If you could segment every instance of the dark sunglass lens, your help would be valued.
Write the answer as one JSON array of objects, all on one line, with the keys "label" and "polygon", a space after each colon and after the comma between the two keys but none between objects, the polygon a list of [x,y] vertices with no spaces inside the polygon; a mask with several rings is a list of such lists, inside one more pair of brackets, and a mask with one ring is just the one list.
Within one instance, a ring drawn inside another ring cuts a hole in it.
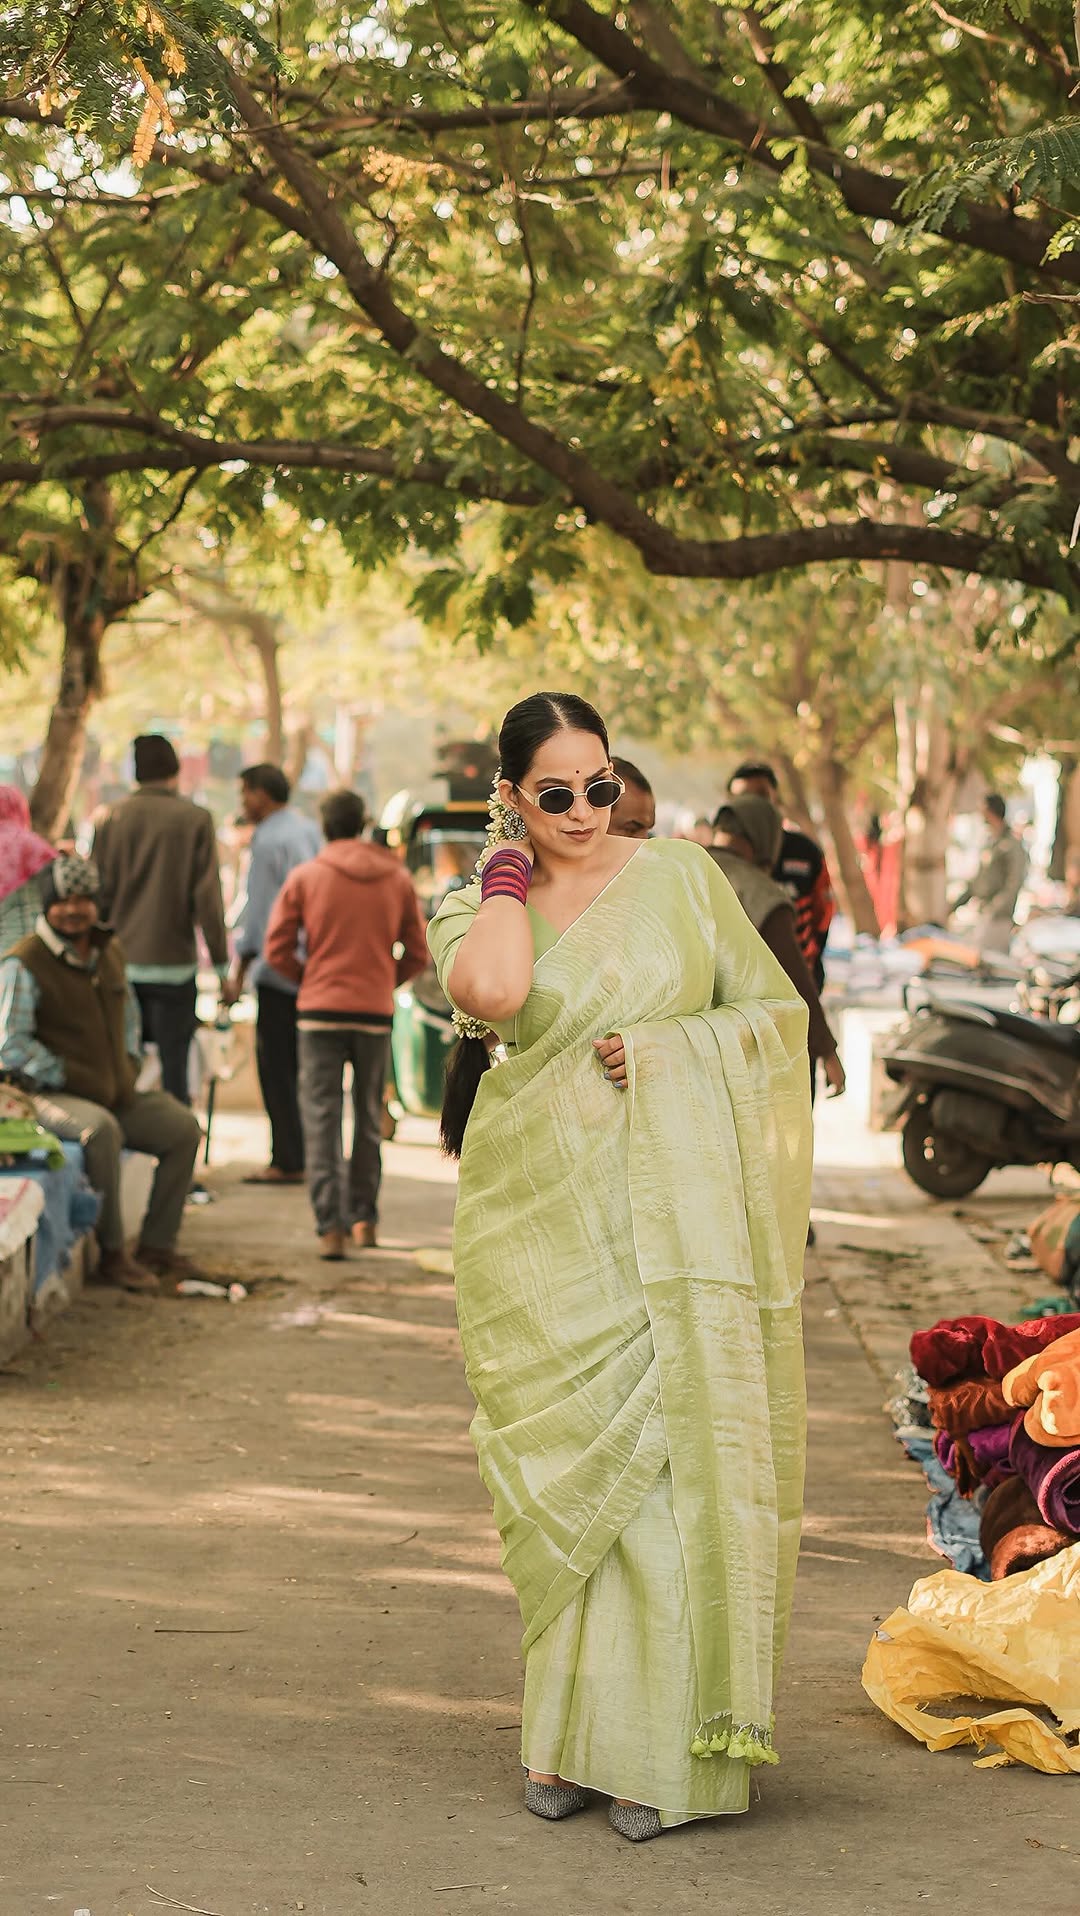
[{"label": "dark sunglass lens", "polygon": [[586,795],[593,808],[604,809],[613,806],[620,795],[621,787],[616,779],[599,779],[587,786]]},{"label": "dark sunglass lens", "polygon": [[568,788],[559,787],[546,790],[538,794],[537,803],[540,809],[549,815],[561,815],[570,811],[574,803],[574,793]]}]

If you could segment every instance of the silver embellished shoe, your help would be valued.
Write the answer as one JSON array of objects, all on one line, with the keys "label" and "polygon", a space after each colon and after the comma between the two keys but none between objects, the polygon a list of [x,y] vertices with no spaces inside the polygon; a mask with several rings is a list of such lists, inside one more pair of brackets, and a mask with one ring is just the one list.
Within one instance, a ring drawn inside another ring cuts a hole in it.
[{"label": "silver embellished shoe", "polygon": [[546,1820],[561,1820],[587,1808],[588,1796],[584,1790],[575,1785],[549,1784],[527,1777],[525,1783],[525,1806],[528,1811]]},{"label": "silver embellished shoe", "polygon": [[662,1835],[664,1829],[659,1813],[655,1808],[638,1804],[622,1804],[612,1801],[609,1810],[609,1821],[613,1829],[622,1836],[633,1842],[643,1842]]}]

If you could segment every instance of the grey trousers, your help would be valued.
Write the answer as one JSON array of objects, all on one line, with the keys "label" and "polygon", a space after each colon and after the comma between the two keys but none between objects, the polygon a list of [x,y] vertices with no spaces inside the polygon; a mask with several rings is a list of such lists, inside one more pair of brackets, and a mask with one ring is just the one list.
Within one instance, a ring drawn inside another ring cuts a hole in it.
[{"label": "grey trousers", "polygon": [[[317,1031],[302,1029],[299,1033],[299,1095],[309,1193],[319,1234],[348,1230],[357,1222],[375,1222],[381,1176],[381,1137],[383,1098],[388,1064],[389,1036],[330,1027]],[[354,1128],[352,1155],[347,1168],[343,1161],[342,1132],[344,1066],[351,1063]]]},{"label": "grey trousers", "polygon": [[39,1122],[59,1137],[82,1144],[87,1179],[103,1200],[96,1233],[103,1252],[123,1248],[124,1234],[120,1202],[120,1155],[124,1145],[159,1159],[149,1202],[139,1242],[155,1250],[172,1250],[177,1239],[202,1130],[193,1112],[166,1092],[136,1093],[131,1103],[115,1113],[89,1100],[73,1097],[62,1091],[47,1091],[34,1097]]}]

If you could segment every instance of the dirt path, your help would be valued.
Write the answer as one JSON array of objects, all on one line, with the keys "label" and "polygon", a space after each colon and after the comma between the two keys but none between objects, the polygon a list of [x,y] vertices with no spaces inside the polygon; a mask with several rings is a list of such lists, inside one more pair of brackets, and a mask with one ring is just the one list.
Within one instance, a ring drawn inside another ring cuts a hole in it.
[{"label": "dirt path", "polygon": [[544,1826],[522,1812],[517,1764],[518,1622],[472,1457],[448,1280],[417,1267],[412,1251],[448,1244],[452,1190],[431,1146],[393,1147],[382,1252],[343,1268],[317,1264],[303,1193],[250,1193],[228,1171],[216,1179],[221,1200],[193,1218],[188,1242],[284,1277],[241,1305],[155,1303],[94,1291],[0,1378],[0,1442],[5,1480],[0,1602],[4,1681],[0,1916],[146,1916],[180,1906],[231,1916],[456,1916],[496,1908],[533,1915],[699,1910],[713,1897],[728,1908],[889,1916],[930,1903],[964,1916],[1038,1896],[1065,1908],[1079,1886],[1073,1783],[1017,1771],[977,1773],[965,1755],[931,1758],[875,1714],[857,1683],[869,1631],[934,1564],[924,1546],[919,1478],[901,1459],[880,1412],[881,1391],[843,1306],[818,1267],[807,1295],[812,1415],[806,1541],[779,1723],[783,1766],[765,1776],[753,1815],[724,1826],[700,1826],[637,1850],[616,1839],[599,1809],[565,1827]]}]

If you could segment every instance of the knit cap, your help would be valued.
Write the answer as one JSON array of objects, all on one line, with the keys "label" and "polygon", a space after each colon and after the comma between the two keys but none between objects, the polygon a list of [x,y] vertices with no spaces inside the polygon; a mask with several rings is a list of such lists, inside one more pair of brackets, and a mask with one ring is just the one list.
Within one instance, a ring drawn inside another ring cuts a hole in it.
[{"label": "knit cap", "polygon": [[73,853],[66,853],[58,856],[44,874],[43,885],[43,909],[46,913],[57,902],[73,898],[96,898],[100,890],[100,878],[97,864],[92,860]]}]

